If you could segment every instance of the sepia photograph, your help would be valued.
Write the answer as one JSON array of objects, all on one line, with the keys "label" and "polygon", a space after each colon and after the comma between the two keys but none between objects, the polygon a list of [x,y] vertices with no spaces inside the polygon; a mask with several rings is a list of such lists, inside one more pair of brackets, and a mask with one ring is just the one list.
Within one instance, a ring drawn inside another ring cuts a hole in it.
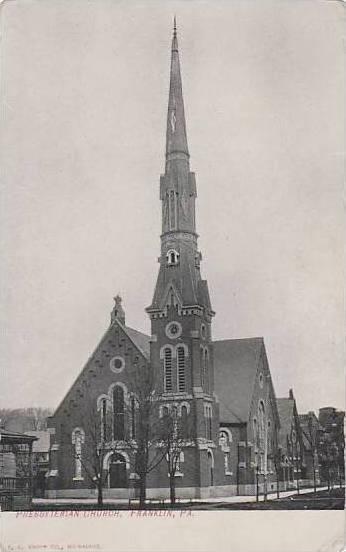
[{"label": "sepia photograph", "polygon": [[[235,552],[325,552],[342,550],[345,494],[344,424],[345,420],[344,259],[344,16],[342,3],[324,1],[194,2],[15,0],[1,2],[1,310],[2,320],[0,398],[0,543],[8,550],[170,551],[231,549]],[[131,533],[139,532],[142,545],[133,547]],[[116,523],[121,541],[110,544]],[[163,536],[172,530],[178,536],[170,541]],[[272,524],[278,528],[269,539]]]}]

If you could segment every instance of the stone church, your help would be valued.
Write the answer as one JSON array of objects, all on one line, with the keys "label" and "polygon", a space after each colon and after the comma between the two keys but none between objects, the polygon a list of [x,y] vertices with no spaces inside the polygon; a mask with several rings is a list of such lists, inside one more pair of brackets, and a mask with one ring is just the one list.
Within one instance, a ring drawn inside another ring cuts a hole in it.
[{"label": "stone church", "polygon": [[[138,372],[148,369],[153,376],[157,419],[173,411],[185,428],[174,475],[177,498],[201,498],[253,493],[259,488],[274,489],[276,480],[275,460],[278,450],[279,416],[263,338],[212,340],[213,309],[206,280],[201,273],[202,255],[198,248],[198,237],[195,219],[195,205],[197,193],[195,173],[190,170],[190,158],[188,146],[176,27],[172,39],[164,173],[160,178],[160,198],[162,206],[162,228],[158,275],[151,303],[146,310],[151,322],[151,335],[146,335],[128,326],[120,297],[116,297],[109,327],[50,420],[51,445],[47,497],[82,497],[95,496],[95,485],[83,457],[87,457],[93,428],[106,449],[100,469],[104,475],[104,497],[135,497],[138,475],[136,465],[136,442],[140,420],[133,383]],[[167,457],[163,455],[161,460],[147,475],[147,494],[149,498],[168,497],[170,482]]]}]

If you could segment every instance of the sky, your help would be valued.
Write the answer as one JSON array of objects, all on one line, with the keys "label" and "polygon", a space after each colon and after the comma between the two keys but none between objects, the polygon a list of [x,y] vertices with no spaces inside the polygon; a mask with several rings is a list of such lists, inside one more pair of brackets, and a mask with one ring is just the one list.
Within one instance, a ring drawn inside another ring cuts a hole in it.
[{"label": "sky", "polygon": [[150,325],[144,310],[151,302],[158,266],[160,222],[159,175],[163,172],[172,21],[176,13],[191,166],[198,182],[197,226],[203,259],[202,274],[207,278],[214,310],[213,335],[215,339],[263,336],[277,397],[286,396],[293,387],[300,413],[330,405],[344,409],[344,214],[343,210],[344,112],[342,20],[344,11],[340,2],[277,1],[179,2],[53,1],[13,1],[1,4],[1,194],[0,213],[1,295],[1,380],[0,403],[1,407],[57,406],[109,325],[114,294],[121,293],[128,325],[149,333]]}]

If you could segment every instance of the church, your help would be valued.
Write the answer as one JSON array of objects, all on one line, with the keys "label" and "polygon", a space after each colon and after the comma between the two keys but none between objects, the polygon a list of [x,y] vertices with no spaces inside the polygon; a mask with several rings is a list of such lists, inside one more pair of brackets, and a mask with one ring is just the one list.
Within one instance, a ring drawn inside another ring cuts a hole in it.
[{"label": "church", "polygon": [[[176,25],[174,28],[171,49],[170,80],[166,136],[165,169],[159,180],[159,194],[162,207],[161,249],[158,274],[151,303],[146,309],[151,325],[151,334],[147,335],[128,326],[121,298],[116,296],[109,327],[49,421],[51,438],[49,471],[47,475],[47,497],[96,497],[97,477],[103,476],[103,497],[130,498],[138,495],[138,450],[143,420],[139,405],[143,386],[138,387],[138,374],[149,373],[153,384],[152,394],[155,414],[150,429],[161,419],[173,413],[177,424],[185,429],[179,439],[178,455],[172,472],[169,455],[164,453],[146,472],[146,494],[149,499],[169,497],[172,476],[177,498],[203,498],[250,494],[276,490],[280,419],[263,338],[212,340],[212,325],[215,314],[209,293],[207,280],[202,275],[202,256],[199,250],[195,216],[197,189],[195,172],[191,172],[184,107]],[[98,470],[90,474],[90,448],[95,442],[97,452],[104,451]],[[158,455],[163,441],[151,439],[152,454]]]}]

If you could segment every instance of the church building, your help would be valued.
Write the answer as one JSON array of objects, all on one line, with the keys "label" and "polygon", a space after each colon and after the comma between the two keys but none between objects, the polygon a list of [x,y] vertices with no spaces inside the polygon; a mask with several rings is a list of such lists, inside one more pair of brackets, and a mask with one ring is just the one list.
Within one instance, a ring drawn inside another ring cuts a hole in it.
[{"label": "church building", "polygon": [[[158,275],[151,303],[146,309],[151,325],[150,336],[128,326],[120,296],[116,297],[109,327],[50,420],[51,442],[47,497],[96,497],[96,481],[100,474],[104,477],[103,496],[129,498],[137,496],[139,435],[143,424],[139,395],[144,389],[136,387],[139,374],[150,374],[155,417],[148,430],[172,413],[183,431],[179,438],[179,454],[176,459],[173,474],[177,498],[202,498],[256,493],[256,488],[272,490],[276,482],[275,459],[277,454],[280,421],[263,338],[212,340],[213,309],[206,280],[201,273],[202,256],[198,246],[195,212],[197,190],[195,173],[191,171],[185,117],[176,26],[172,40],[164,173],[160,178],[159,194],[162,206],[161,248]],[[146,479],[147,498],[169,497],[171,473],[168,452],[148,471]],[[90,471],[91,446],[99,452],[104,447],[101,464],[93,475]],[[165,441],[163,437],[152,448],[159,452]],[[177,440],[177,429],[172,437]]]}]

